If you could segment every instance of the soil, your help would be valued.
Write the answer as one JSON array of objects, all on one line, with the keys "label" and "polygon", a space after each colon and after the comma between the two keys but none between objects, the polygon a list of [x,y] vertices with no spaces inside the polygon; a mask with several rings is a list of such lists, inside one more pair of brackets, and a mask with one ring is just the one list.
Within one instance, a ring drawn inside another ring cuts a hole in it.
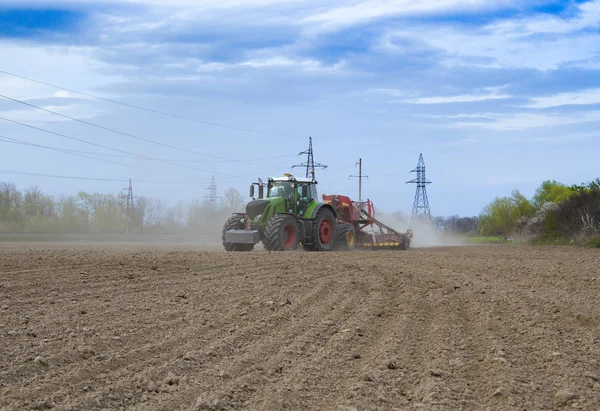
[{"label": "soil", "polygon": [[0,244],[0,409],[111,410],[277,410],[284,409],[337,410],[411,410],[600,409],[600,252],[592,249],[498,245],[384,251],[315,253],[301,251],[232,253],[195,250],[189,247],[30,245]]}]

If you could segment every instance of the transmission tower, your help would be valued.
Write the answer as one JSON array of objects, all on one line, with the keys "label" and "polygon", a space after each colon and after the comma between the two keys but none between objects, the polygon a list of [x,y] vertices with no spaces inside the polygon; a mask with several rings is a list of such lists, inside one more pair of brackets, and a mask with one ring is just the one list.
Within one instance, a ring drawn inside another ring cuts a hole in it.
[{"label": "transmission tower", "polygon": [[360,160],[355,164],[359,166],[359,174],[357,175],[352,175],[348,177],[351,178],[358,178],[359,182],[359,196],[358,201],[361,202],[362,200],[362,179],[363,177],[368,179],[368,176],[363,174],[362,171],[362,159],[358,159]]},{"label": "transmission tower", "polygon": [[426,185],[432,183],[426,179],[425,169],[425,165],[422,154],[420,154],[417,167],[410,172],[417,172],[417,178],[406,182],[406,184],[411,183],[417,185],[412,212],[411,219],[416,218],[424,218],[428,221],[431,221],[431,216],[426,189]]},{"label": "transmission tower", "polygon": [[217,193],[217,186],[216,181],[214,175],[213,175],[209,186],[207,189],[209,194],[204,197],[207,201],[207,203],[209,211],[215,212],[217,209],[218,194]]},{"label": "transmission tower", "polygon": [[315,168],[321,168],[325,169],[328,166],[318,163],[314,163],[314,155],[312,143],[312,137],[309,137],[309,146],[308,150],[299,153],[299,155],[307,154],[307,161],[298,165],[293,165],[292,168],[299,167],[306,167],[306,178],[311,177],[314,182],[315,180]]},{"label": "transmission tower", "polygon": [[126,224],[125,233],[128,234],[130,230],[135,224],[135,208],[133,192],[131,179],[129,179],[129,183],[128,187],[122,190],[127,191],[126,200],[126,217],[125,215]]}]

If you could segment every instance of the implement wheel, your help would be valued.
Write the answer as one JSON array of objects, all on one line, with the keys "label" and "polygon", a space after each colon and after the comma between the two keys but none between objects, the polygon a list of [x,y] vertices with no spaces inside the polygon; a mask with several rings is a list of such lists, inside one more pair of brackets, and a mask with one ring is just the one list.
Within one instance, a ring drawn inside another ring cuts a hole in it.
[{"label": "implement wheel", "polygon": [[344,251],[351,251],[355,249],[356,239],[356,235],[354,227],[350,224],[342,224],[338,226],[337,240],[337,244],[336,249]]},{"label": "implement wheel", "polygon": [[244,225],[242,219],[245,217],[234,215],[227,220],[223,227],[222,234],[222,243],[226,251],[236,251],[247,252],[253,250],[255,244],[249,244],[229,243],[225,242],[225,232],[229,230],[235,230],[244,229]]},{"label": "implement wheel", "polygon": [[284,214],[280,214],[273,217],[268,223],[265,229],[265,248],[274,251],[289,251],[296,250],[298,246],[299,238],[297,222],[295,218],[289,215]]},{"label": "implement wheel", "polygon": [[332,211],[327,208],[323,208],[318,212],[313,229],[311,243],[313,251],[330,251],[334,250],[336,242],[336,220]]}]

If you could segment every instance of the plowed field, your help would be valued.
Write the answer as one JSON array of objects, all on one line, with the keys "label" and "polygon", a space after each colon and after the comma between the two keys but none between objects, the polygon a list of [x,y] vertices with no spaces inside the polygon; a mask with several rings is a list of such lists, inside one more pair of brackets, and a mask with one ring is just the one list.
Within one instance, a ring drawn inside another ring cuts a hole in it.
[{"label": "plowed field", "polygon": [[424,409],[429,410],[600,409],[600,251],[587,249],[516,246],[480,246],[343,253],[269,252],[230,253],[177,248],[11,245],[0,245],[0,410],[54,409],[59,410],[283,410],[363,410]]}]

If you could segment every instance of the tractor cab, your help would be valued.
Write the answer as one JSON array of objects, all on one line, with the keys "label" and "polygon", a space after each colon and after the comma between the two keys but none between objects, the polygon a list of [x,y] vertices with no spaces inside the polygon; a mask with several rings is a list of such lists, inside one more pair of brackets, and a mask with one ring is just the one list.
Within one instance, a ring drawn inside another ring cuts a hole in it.
[{"label": "tractor cab", "polygon": [[[308,178],[297,178],[287,173],[282,177],[269,178],[266,184],[267,191],[265,199],[283,198],[285,202],[285,212],[292,213],[301,217],[304,215],[308,206],[317,199],[316,182]],[[259,199],[263,198],[262,194],[264,194],[263,189],[264,184],[258,183],[259,187]],[[252,185],[250,193],[252,198],[254,194],[254,185]]]}]

